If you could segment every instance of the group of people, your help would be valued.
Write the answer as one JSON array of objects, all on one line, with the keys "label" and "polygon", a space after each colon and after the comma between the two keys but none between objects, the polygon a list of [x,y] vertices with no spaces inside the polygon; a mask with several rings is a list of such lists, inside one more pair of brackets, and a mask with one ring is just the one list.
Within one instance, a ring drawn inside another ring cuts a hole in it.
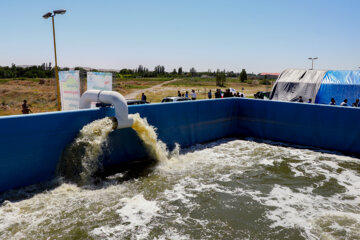
[{"label": "group of people", "polygon": [[[304,102],[302,96],[299,96],[298,101],[299,102]],[[312,103],[312,99],[310,97],[307,102],[308,103]]]},{"label": "group of people", "polygon": [[[225,92],[220,89],[216,89],[215,93],[214,94],[214,98],[218,98],[237,97],[245,97],[243,93],[239,92],[231,92],[230,89],[226,89]],[[182,97],[191,98],[191,100],[195,100],[197,99],[197,95],[194,89],[193,88],[189,94],[189,91],[185,91],[185,93],[181,93],[181,91],[178,91],[177,95],[178,97]],[[207,94],[208,95],[208,99],[212,99],[213,97],[213,93],[211,89],[210,89]],[[142,101],[146,101],[147,99],[147,95],[146,97],[145,93],[142,93],[141,98]]]},{"label": "group of people", "polygon": [[[188,98],[189,96],[189,92],[187,91],[184,93],[180,93],[182,92],[178,91],[178,97],[184,97]],[[196,100],[197,96],[197,95],[194,89],[192,89],[190,95],[192,100]]]},{"label": "group of people", "polygon": [[[355,102],[353,102],[351,106],[354,107],[359,107],[359,99],[356,99]],[[346,99],[344,99],[342,103],[341,102],[340,106],[349,106],[348,104],[348,100]],[[336,105],[336,102],[334,98],[331,98],[331,100],[329,104],[330,105]]]},{"label": "group of people", "polygon": [[[231,89],[226,89],[224,93],[221,89],[216,89],[216,90],[214,94],[214,98],[218,98],[237,97],[245,97],[243,93],[238,92],[234,93],[229,90]],[[178,91],[178,97],[184,97],[188,98],[189,96],[189,92],[187,91],[184,92],[186,93],[180,93],[182,92]],[[191,90],[191,91],[190,95],[192,100],[196,100],[197,96],[195,90]],[[211,89],[210,89],[207,94],[208,95],[208,99],[212,99],[213,97],[213,93]]]},{"label": "group of people", "polygon": [[[237,97],[245,97],[243,93],[238,92],[234,92],[234,94],[231,90],[230,92],[230,89],[226,89],[225,92],[221,91],[221,89],[216,89],[216,91],[214,95],[215,95],[215,98],[220,98]],[[211,99],[212,97],[211,90],[209,90],[208,94],[208,98]]]},{"label": "group of people", "polygon": [[[351,107],[359,107],[359,99],[356,99],[354,103],[352,103]],[[342,103],[341,102],[340,106],[349,106],[348,101],[347,99],[344,99]],[[333,98],[331,98],[331,100],[329,104],[330,105],[337,105],[335,99]],[[299,102],[304,102],[302,96],[299,96],[298,101]],[[307,103],[312,103],[312,99],[310,97],[309,100],[308,99]]]}]

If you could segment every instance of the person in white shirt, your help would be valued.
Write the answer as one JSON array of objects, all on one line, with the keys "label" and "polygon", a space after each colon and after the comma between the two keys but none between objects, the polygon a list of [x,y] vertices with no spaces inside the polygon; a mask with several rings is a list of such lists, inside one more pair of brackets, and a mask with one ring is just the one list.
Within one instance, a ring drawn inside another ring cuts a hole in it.
[{"label": "person in white shirt", "polygon": [[349,100],[345,99],[344,100],[340,105],[343,106],[348,106],[347,101]]},{"label": "person in white shirt", "polygon": [[191,95],[192,100],[196,100],[196,96],[197,97],[195,92],[193,89]]}]

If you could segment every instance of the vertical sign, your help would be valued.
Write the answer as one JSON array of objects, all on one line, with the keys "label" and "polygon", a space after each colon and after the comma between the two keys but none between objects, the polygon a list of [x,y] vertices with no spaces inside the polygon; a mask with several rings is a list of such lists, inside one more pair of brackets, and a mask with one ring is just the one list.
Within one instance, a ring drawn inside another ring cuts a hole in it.
[{"label": "vertical sign", "polygon": [[80,84],[79,71],[60,71],[59,74],[60,92],[61,98],[61,102],[62,110],[70,110],[79,109],[80,97]]},{"label": "vertical sign", "polygon": [[107,90],[111,91],[112,89],[112,73],[100,72],[87,72],[87,90],[92,90],[90,89],[99,90]]}]

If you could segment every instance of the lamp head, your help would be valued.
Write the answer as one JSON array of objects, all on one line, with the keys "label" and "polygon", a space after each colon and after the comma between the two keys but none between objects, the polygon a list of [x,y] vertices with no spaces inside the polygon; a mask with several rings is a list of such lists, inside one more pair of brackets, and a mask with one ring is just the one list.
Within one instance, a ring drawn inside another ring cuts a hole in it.
[{"label": "lamp head", "polygon": [[66,10],[55,10],[53,11],[54,15],[59,14],[65,14]]},{"label": "lamp head", "polygon": [[46,19],[52,16],[51,12],[49,12],[43,15],[44,20],[45,19]]}]

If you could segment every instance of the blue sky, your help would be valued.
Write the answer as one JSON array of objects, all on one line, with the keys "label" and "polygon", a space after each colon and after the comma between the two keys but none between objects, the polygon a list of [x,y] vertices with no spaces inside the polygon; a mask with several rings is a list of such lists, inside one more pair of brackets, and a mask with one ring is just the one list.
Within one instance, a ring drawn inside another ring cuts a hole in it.
[{"label": "blue sky", "polygon": [[59,66],[66,67],[82,66],[111,69],[134,68],[141,64],[151,69],[158,64],[164,65],[167,71],[181,66],[186,70],[194,66],[198,71],[222,69],[240,71],[243,67],[249,72],[280,72],[288,67],[307,68],[312,64],[307,57],[320,57],[315,63],[315,68],[326,69],[358,69],[360,65],[360,31],[358,26],[360,22],[360,0],[304,0],[300,1],[284,0],[177,0],[142,0],[105,0],[101,1],[89,0],[51,0],[5,0],[1,2],[0,27],[0,65],[25,65],[40,64],[44,62],[54,62],[51,20],[40,17],[45,13],[57,9],[66,9],[68,13],[55,17],[57,48]]}]

